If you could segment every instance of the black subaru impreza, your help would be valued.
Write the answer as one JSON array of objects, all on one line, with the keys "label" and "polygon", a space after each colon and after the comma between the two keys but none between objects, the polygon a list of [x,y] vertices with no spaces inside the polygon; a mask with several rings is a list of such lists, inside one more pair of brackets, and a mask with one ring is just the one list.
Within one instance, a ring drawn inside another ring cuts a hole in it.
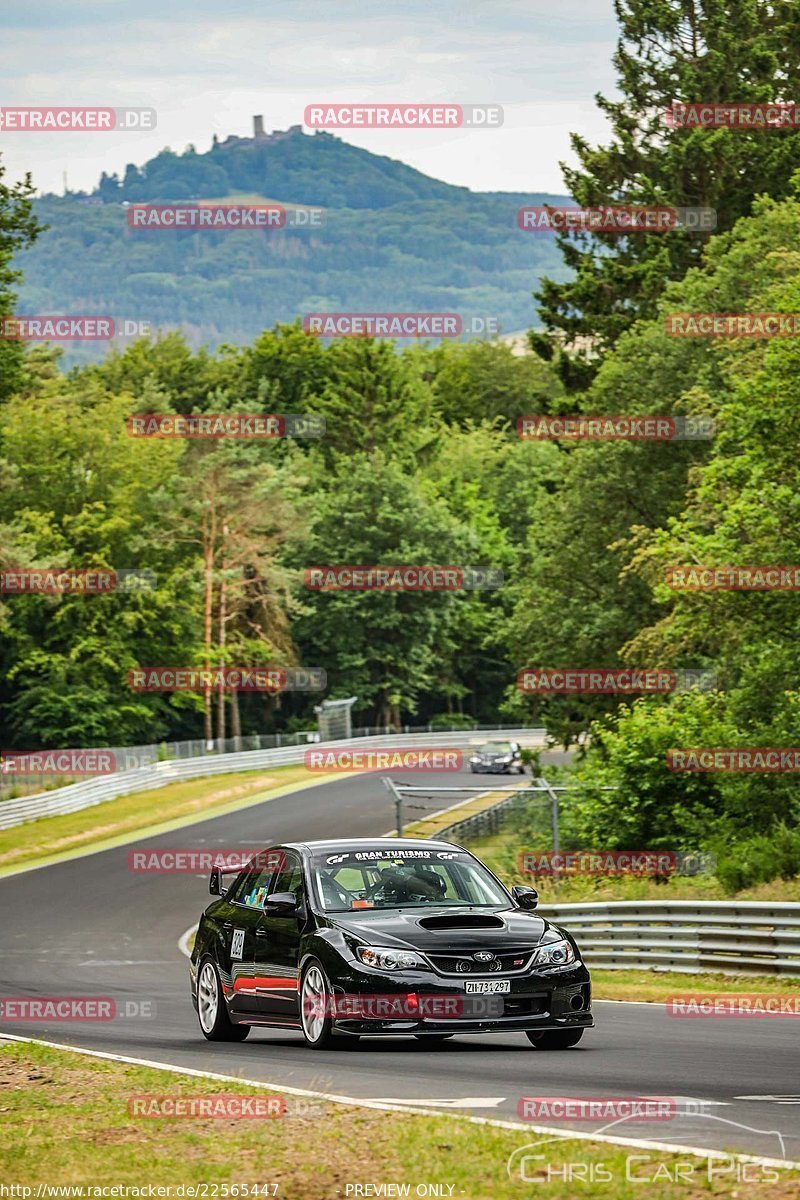
[{"label": "black subaru impreza", "polygon": [[209,890],[216,897],[201,917],[190,962],[192,995],[203,1035],[210,1040],[242,1041],[253,1025],[300,1030],[309,1046],[320,1049],[341,1044],[344,1037],[413,1035],[428,1042],[467,1033],[524,1032],[536,1049],[566,1049],[576,1045],[586,1027],[592,1026],[590,975],[570,934],[536,914],[537,893],[519,885],[510,892],[466,849],[443,842],[382,838],[283,844],[258,853],[225,889],[220,871],[212,871]]}]

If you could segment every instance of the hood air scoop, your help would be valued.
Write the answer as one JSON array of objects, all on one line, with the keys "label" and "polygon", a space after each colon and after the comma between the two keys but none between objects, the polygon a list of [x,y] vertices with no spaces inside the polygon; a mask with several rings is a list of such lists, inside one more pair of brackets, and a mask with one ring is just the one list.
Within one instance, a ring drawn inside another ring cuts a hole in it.
[{"label": "hood air scoop", "polygon": [[465,929],[505,929],[504,921],[496,916],[464,914],[459,914],[423,917],[419,919],[418,924],[424,928],[431,931]]}]

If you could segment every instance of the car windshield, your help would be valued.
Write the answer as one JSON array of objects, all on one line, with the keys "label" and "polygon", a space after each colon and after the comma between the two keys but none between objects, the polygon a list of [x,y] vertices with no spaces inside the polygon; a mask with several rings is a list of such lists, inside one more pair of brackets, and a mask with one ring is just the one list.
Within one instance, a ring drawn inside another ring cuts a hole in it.
[{"label": "car windshield", "polygon": [[496,742],[490,742],[484,744],[480,749],[479,753],[486,754],[502,754],[507,755],[512,753],[512,747],[510,743]]},{"label": "car windshield", "polygon": [[508,896],[488,872],[466,853],[455,851],[415,851],[395,853],[383,849],[316,855],[312,863],[317,895],[325,911],[338,912],[362,909],[379,909],[438,905],[495,907],[509,904]]}]

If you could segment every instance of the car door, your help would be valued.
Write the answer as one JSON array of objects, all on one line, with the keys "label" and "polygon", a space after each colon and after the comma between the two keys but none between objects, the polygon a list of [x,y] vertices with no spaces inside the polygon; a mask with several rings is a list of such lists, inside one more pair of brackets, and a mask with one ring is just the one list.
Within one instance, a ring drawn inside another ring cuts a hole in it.
[{"label": "car door", "polygon": [[232,985],[231,1010],[238,1015],[256,1015],[260,1009],[255,966],[258,929],[263,915],[264,905],[270,884],[276,872],[274,866],[256,867],[249,871],[238,881],[232,894],[226,898],[229,902],[222,916],[222,932],[229,959]]},{"label": "car door", "polygon": [[[298,961],[303,915],[296,913],[271,913],[268,906],[261,916],[255,939],[255,970],[259,1009],[268,1019],[295,1024],[299,1017],[299,980]],[[292,893],[305,913],[306,894],[300,855],[286,850],[283,865],[271,881],[270,894]]]}]

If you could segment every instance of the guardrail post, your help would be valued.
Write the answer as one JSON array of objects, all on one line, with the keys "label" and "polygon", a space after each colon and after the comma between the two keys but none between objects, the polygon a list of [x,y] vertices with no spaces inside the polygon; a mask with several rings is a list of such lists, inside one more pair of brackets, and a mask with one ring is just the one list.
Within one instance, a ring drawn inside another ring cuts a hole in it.
[{"label": "guardrail post", "polygon": [[[559,826],[559,805],[558,794],[544,778],[542,776],[536,780],[539,785],[545,789],[551,800],[552,849],[554,856],[558,854],[560,849]],[[557,888],[558,885],[558,870],[554,866],[553,875],[554,883]]]},{"label": "guardrail post", "polygon": [[396,833],[398,838],[402,838],[403,834],[402,809],[402,798],[394,783],[394,781],[388,778],[384,778],[383,782],[387,789],[394,796],[395,810],[395,817]]}]

